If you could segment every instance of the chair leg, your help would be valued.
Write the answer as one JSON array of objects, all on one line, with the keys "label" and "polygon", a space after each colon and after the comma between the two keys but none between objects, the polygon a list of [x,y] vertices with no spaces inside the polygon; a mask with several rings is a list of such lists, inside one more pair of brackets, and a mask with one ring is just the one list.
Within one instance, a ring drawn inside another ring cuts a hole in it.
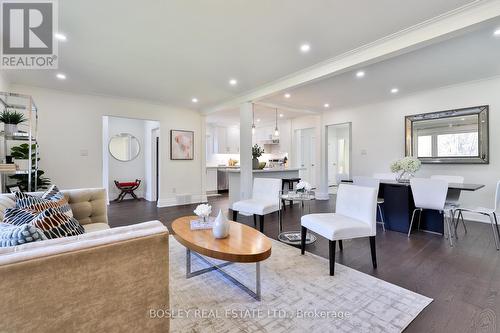
[{"label": "chair leg", "polygon": [[445,212],[443,212],[444,216],[444,220],[447,226],[448,232],[448,237],[450,244],[451,247],[453,247],[453,239],[451,224],[450,219],[451,211],[450,214],[448,214]]},{"label": "chair leg", "polygon": [[385,226],[385,219],[383,215],[382,209],[380,204],[377,204],[377,205],[379,212],[383,228],[384,233],[386,231]]},{"label": "chair leg", "polygon": [[302,226],[301,229],[301,254],[303,255],[305,254],[306,236],[307,232],[307,228]]},{"label": "chair leg", "polygon": [[376,249],[375,242],[375,236],[371,236],[369,237],[370,241],[370,245],[372,261],[373,268],[376,269],[377,267]]},{"label": "chair leg", "polygon": [[233,210],[232,215],[232,220],[236,222],[237,221],[238,211]]},{"label": "chair leg", "polygon": [[411,221],[408,232],[408,237],[409,239],[412,229],[412,227],[416,211],[420,209],[414,209],[414,212],[413,210]]},{"label": "chair leg", "polygon": [[[499,229],[495,228],[496,220],[496,214],[490,214],[489,216],[491,225],[492,227],[495,241],[496,249],[498,250],[500,249],[499,245],[498,234],[498,230]],[[494,218],[495,215],[495,220]]]},{"label": "chair leg", "polygon": [[263,233],[264,233],[264,215],[260,215],[259,217],[260,221],[260,232]]},{"label": "chair leg", "polygon": [[330,272],[330,276],[332,276],[334,275],[335,265],[335,255],[336,243],[335,239],[334,241],[329,240],[329,260]]},{"label": "chair leg", "polygon": [[464,220],[462,211],[460,209],[459,214],[459,215],[457,219],[457,225],[458,223],[458,219],[461,219],[462,224],[464,228],[464,231],[467,235],[467,228],[465,223]]},{"label": "chair leg", "polygon": [[343,251],[343,245],[342,240],[339,240],[339,250],[342,251]]},{"label": "chair leg", "polygon": [[423,211],[421,208],[419,211],[419,215],[417,228],[418,232],[420,230],[421,220],[422,215]]},{"label": "chair leg", "polygon": [[[497,235],[500,243],[500,230],[498,224],[497,215],[496,217],[496,212],[493,212],[493,216],[495,221],[496,231],[497,229]],[[497,250],[499,250],[498,247]]]},{"label": "chair leg", "polygon": [[257,229],[257,216],[258,215],[254,214],[253,215],[254,228]]}]

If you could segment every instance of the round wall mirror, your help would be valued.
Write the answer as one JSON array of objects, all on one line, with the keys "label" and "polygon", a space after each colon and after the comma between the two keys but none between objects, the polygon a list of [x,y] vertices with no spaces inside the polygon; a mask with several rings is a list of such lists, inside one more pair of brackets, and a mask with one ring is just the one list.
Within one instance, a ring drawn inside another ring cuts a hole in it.
[{"label": "round wall mirror", "polygon": [[136,137],[128,133],[122,133],[112,137],[109,142],[109,151],[112,156],[116,159],[123,162],[130,161],[138,157],[140,150],[140,143]]}]

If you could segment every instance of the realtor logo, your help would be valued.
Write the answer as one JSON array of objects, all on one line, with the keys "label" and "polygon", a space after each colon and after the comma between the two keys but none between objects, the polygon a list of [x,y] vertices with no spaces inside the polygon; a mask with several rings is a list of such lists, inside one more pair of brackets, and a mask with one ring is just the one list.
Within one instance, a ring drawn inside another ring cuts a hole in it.
[{"label": "realtor logo", "polygon": [[2,20],[1,28],[2,32],[1,67],[5,69],[56,69],[58,64],[57,49],[57,42],[54,41],[54,34],[57,30],[57,4],[55,0],[33,0],[29,1],[11,0],[1,0],[1,12],[0,16]]}]

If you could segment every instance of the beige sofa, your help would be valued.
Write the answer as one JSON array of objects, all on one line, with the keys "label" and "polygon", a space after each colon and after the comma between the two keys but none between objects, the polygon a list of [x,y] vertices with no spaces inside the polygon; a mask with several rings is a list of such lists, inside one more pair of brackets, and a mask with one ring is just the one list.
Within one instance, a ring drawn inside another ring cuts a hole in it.
[{"label": "beige sofa", "polygon": [[[102,188],[64,191],[76,217],[88,232],[83,235],[42,241],[9,248],[0,248],[0,332],[169,332],[169,319],[150,318],[150,310],[169,310],[168,231],[160,221],[152,221],[129,226],[110,229],[107,223],[106,193]],[[0,215],[8,207],[14,204],[13,195],[0,195]]]}]

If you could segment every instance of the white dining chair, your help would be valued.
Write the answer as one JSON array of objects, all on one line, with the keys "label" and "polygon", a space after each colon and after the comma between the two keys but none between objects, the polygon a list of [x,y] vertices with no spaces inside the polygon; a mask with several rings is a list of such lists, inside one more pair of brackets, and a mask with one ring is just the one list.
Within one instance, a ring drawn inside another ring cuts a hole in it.
[{"label": "white dining chair", "polygon": [[498,221],[496,212],[500,207],[500,181],[498,181],[496,187],[495,197],[494,208],[477,207],[470,207],[472,208],[464,207],[457,208],[461,211],[469,212],[484,215],[489,217],[491,225],[493,230],[493,234],[495,241],[496,249],[500,251],[500,231],[498,225]]},{"label": "white dining chair", "polygon": [[378,209],[381,220],[381,222],[376,222],[381,224],[383,228],[384,232],[385,230],[385,219],[383,210],[381,206],[381,205],[385,203],[383,198],[379,198],[378,195],[380,184],[380,179],[370,177],[362,176],[354,176],[353,179],[353,184],[355,185],[369,187],[376,189],[377,193],[377,209]]},{"label": "white dining chair", "polygon": [[452,207],[446,204],[446,198],[448,190],[448,181],[437,179],[413,178],[410,180],[411,190],[413,195],[415,207],[412,216],[408,232],[408,238],[410,236],[415,217],[416,212],[419,211],[419,219],[417,229],[418,231],[420,228],[420,224],[422,211],[426,209],[432,210],[436,210],[442,213],[448,234],[448,238],[451,246],[453,246],[453,238],[451,226],[453,224],[451,212],[452,212]]},{"label": "white dining chair", "polygon": [[376,231],[376,214],[377,192],[375,188],[344,184],[340,184],[338,190],[336,202],[336,213],[311,214],[301,217],[301,254],[305,253],[305,245],[307,231],[310,230],[324,237],[329,240],[329,252],[330,276],[334,276],[335,259],[336,241],[339,241],[339,245],[341,252],[343,249],[342,240],[355,238],[368,237],[370,241],[371,254],[373,269],[377,268],[375,241]]},{"label": "white dining chair", "polygon": [[244,215],[253,215],[254,219],[254,225],[256,228],[256,222],[257,216],[259,217],[260,231],[264,232],[264,215],[266,215],[277,211],[280,209],[279,198],[279,194],[281,190],[282,183],[282,179],[264,178],[254,178],[252,196],[252,198],[235,202],[232,206],[233,214],[233,220],[237,221],[238,212]]},{"label": "white dining chair", "polygon": [[[446,201],[447,204],[453,207],[459,207],[461,202],[459,202],[461,191],[459,190],[448,190]],[[447,181],[449,183],[464,184],[464,177],[460,176],[450,175],[433,175],[429,178],[434,179],[439,179]],[[455,222],[454,227],[455,235],[458,239],[457,228],[460,221],[461,221],[464,229],[465,233],[467,233],[467,228],[464,221],[462,212],[456,208],[452,213]],[[455,212],[459,213],[455,220]]]}]

